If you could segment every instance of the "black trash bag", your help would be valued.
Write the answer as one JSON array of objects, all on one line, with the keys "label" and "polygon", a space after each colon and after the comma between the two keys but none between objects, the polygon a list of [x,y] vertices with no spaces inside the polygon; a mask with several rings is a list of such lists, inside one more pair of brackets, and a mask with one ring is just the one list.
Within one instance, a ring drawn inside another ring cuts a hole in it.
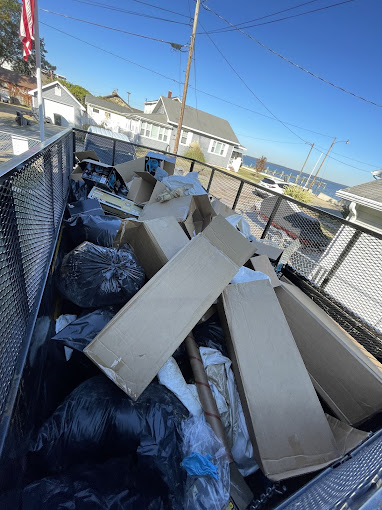
[{"label": "black trash bag", "polygon": [[84,242],[65,256],[57,275],[57,286],[63,296],[75,304],[83,308],[98,307],[126,303],[144,285],[146,278],[142,267],[128,245],[121,248],[115,248],[101,247],[89,242]]},{"label": "black trash bag", "polygon": [[216,312],[211,318],[204,322],[196,326],[193,331],[194,336],[196,341],[199,346],[208,347],[220,351],[224,356],[228,357],[226,342],[223,329],[220,322],[219,317]]},{"label": "black trash bag", "polygon": [[[150,472],[144,471],[137,466],[132,457],[123,457],[109,460],[102,464],[89,464],[76,466],[63,474],[49,477],[34,482],[25,487],[22,492],[20,510],[51,510],[55,509],[96,510],[165,510],[169,508],[168,489],[162,480],[151,476]],[[19,508],[14,506],[9,508]]]},{"label": "black trash bag", "polygon": [[100,309],[79,317],[68,325],[55,335],[52,339],[57,341],[63,345],[82,352],[83,350],[107,324],[110,320],[114,317],[115,313],[109,309]]},{"label": "black trash bag", "polygon": [[76,180],[69,178],[70,185],[69,198],[68,203],[87,199],[88,195],[88,189],[85,182],[81,180],[76,181]]},{"label": "black trash bag", "polygon": [[69,219],[64,222],[72,240],[76,246],[77,246],[86,240],[99,246],[109,247],[113,247],[114,240],[121,225],[121,219],[111,216],[92,216],[80,214],[75,217]]},{"label": "black trash bag", "polygon": [[64,472],[75,465],[87,463],[99,463],[115,457],[136,456],[138,466],[143,469],[152,471],[152,476],[148,480],[151,485],[154,476],[164,481],[169,491],[173,507],[181,507],[185,477],[184,471],[181,467],[182,454],[179,430],[180,423],[188,416],[188,412],[181,402],[167,389],[156,383],[152,383],[135,403],[111,381],[102,374],[87,380],[74,390],[43,425],[31,447],[28,456],[28,473],[34,479]]}]

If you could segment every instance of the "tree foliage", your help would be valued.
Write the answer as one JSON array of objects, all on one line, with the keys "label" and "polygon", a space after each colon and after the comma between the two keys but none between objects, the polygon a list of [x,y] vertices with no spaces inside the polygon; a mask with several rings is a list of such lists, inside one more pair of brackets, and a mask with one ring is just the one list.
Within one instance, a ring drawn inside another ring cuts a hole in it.
[{"label": "tree foliage", "polygon": [[65,80],[58,79],[54,79],[50,81],[58,81],[67,88],[76,99],[84,106],[85,106],[85,98],[86,94],[91,94],[88,90],[81,86],[76,84],[74,84]]},{"label": "tree foliage", "polygon": [[205,163],[205,158],[203,152],[199,143],[197,142],[192,142],[187,150],[184,154],[185,157],[188,157],[194,159],[203,163]]},{"label": "tree foliage", "polygon": [[283,188],[283,193],[301,202],[306,203],[310,203],[312,200],[312,194],[302,188],[298,186],[292,185],[290,185]]},{"label": "tree foliage", "polygon": [[255,170],[260,173],[265,171],[266,167],[267,159],[265,156],[261,156],[263,157],[257,159],[256,162]]},{"label": "tree foliage", "polygon": [[[36,67],[35,54],[34,48],[31,54],[28,58],[28,62],[23,60],[23,47],[19,37],[19,29],[21,13],[21,4],[16,0],[0,0],[0,65],[2,65],[7,61],[12,62],[12,69],[17,72],[29,76],[34,76]],[[51,64],[46,57],[47,51],[45,47],[44,39],[40,39],[41,64],[41,68],[48,71],[53,71],[57,68]]]}]

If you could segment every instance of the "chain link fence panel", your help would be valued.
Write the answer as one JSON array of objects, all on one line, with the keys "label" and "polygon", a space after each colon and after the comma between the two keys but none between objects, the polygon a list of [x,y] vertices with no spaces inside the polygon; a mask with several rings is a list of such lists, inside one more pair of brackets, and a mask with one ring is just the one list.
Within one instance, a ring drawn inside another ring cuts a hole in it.
[{"label": "chain link fence panel", "polygon": [[28,137],[3,131],[0,131],[0,165],[4,163],[12,158],[16,155],[20,155],[21,154],[40,143],[38,139]]}]

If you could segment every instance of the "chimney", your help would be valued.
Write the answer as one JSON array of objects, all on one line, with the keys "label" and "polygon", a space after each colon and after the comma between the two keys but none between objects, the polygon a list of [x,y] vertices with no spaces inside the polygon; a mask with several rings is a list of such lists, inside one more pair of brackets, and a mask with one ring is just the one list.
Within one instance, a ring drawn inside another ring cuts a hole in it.
[{"label": "chimney", "polygon": [[168,92],[168,96],[166,97],[171,98],[172,96],[172,91],[169,90]]}]

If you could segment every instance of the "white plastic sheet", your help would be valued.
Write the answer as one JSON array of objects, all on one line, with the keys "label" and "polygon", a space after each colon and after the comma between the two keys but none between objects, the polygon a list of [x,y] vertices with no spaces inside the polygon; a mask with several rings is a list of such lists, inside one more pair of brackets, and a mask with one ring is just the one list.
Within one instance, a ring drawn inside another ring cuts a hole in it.
[{"label": "white plastic sheet", "polygon": [[243,283],[247,282],[267,279],[271,281],[268,275],[260,271],[255,271],[244,266],[242,266],[234,277],[231,282],[232,284]]},{"label": "white plastic sheet", "polygon": [[238,214],[235,214],[230,216],[226,217],[226,220],[233,226],[243,234],[247,239],[251,240],[255,240],[256,238],[251,233],[250,227],[248,223],[244,218],[243,216]]},{"label": "white plastic sheet", "polygon": [[177,175],[173,175],[163,178],[162,182],[165,186],[171,190],[174,190],[180,187],[184,189],[184,195],[199,195],[208,194],[202,186],[198,178],[198,172],[191,172],[183,176]]}]

